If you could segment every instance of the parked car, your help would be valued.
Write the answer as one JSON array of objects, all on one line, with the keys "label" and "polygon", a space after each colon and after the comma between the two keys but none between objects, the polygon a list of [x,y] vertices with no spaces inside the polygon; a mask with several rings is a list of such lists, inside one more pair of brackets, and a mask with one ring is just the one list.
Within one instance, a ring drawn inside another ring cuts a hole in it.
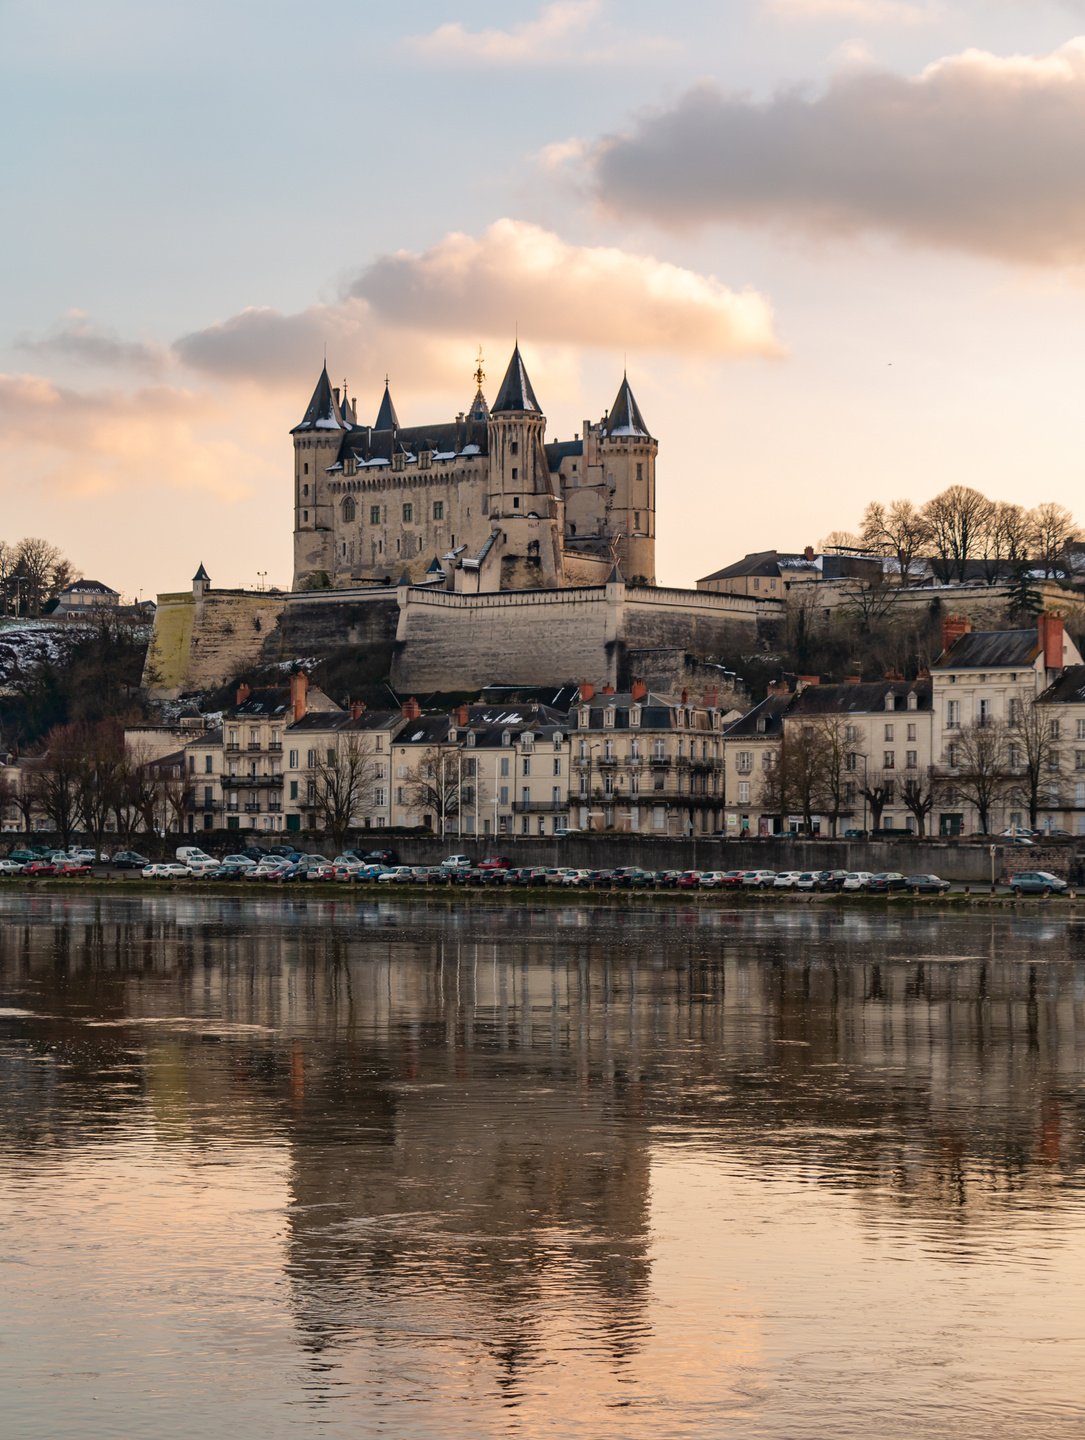
[{"label": "parked car", "polygon": [[152,862],[137,852],[121,850],[113,855],[111,863],[114,868],[124,870],[142,869]]},{"label": "parked car", "polygon": [[934,893],[939,894],[947,892],[950,888],[950,883],[933,874],[920,874],[905,877],[907,889],[923,894]]},{"label": "parked car", "polygon": [[142,872],[144,878],[182,879],[190,877],[191,873],[188,867],[177,861],[148,864]]},{"label": "parked car", "polygon": [[489,870],[507,870],[513,868],[513,863],[509,858],[500,856],[487,857],[479,861],[477,868],[484,871]]},{"label": "parked car", "polygon": [[818,872],[799,872],[794,883],[794,888],[798,891],[804,891],[811,892],[820,889],[820,877]]},{"label": "parked car", "polygon": [[896,872],[880,872],[872,876],[869,882],[868,889],[873,893],[886,893],[892,891],[903,890],[906,886],[906,880],[903,874]]},{"label": "parked car", "polygon": [[717,889],[722,888],[725,877],[725,872],[719,871],[708,871],[701,873],[699,884],[700,888],[711,889]]},{"label": "parked car", "polygon": [[368,863],[378,863],[390,867],[396,866],[399,862],[397,853],[391,849],[378,849],[365,854],[363,858]]},{"label": "parked car", "polygon": [[844,891],[854,892],[868,889],[873,876],[871,872],[848,872],[843,880],[841,888]]},{"label": "parked car", "polygon": [[1015,895],[1038,894],[1046,896],[1054,894],[1065,894],[1069,888],[1067,882],[1049,872],[1035,871],[1031,872],[1020,872],[1012,877],[1010,884]]},{"label": "parked car", "polygon": [[247,856],[238,854],[224,856],[219,869],[220,878],[236,878],[256,868],[256,862]]},{"label": "parked car", "polygon": [[38,858],[22,866],[22,874],[29,876],[44,877],[53,875],[55,867],[54,862],[50,859]]},{"label": "parked car", "polygon": [[817,877],[818,882],[817,887],[820,891],[831,892],[839,892],[842,888],[849,872],[841,870],[819,871]]},{"label": "parked car", "polygon": [[676,882],[676,888],[687,889],[699,888],[701,876],[701,872],[696,870],[689,870],[682,873],[678,878]]},{"label": "parked car", "polygon": [[395,884],[410,882],[414,877],[412,867],[404,865],[397,865],[384,870],[378,877],[379,882]]},{"label": "parked car", "polygon": [[54,875],[58,877],[70,877],[89,876],[93,874],[93,866],[87,862],[73,857],[53,862],[54,866]]},{"label": "parked car", "polygon": [[794,888],[799,878],[800,872],[778,872],[769,884],[775,889],[790,889]]},{"label": "parked car", "polygon": [[590,883],[591,872],[586,869],[567,869],[563,875],[561,882],[563,886],[583,887]]},{"label": "parked car", "polygon": [[12,858],[0,859],[0,875],[13,875],[22,873],[22,863]]},{"label": "parked car", "polygon": [[[90,847],[80,847],[72,846],[67,853],[67,858],[73,861],[90,865],[95,864],[98,858],[95,850]],[[106,861],[109,856],[102,855],[102,861]]]},{"label": "parked car", "polygon": [[753,870],[744,872],[742,884],[746,888],[766,889],[772,887],[776,877],[776,872],[769,870]]},{"label": "parked car", "polygon": [[472,863],[469,857],[463,854],[453,854],[445,858],[441,863],[441,868],[448,870],[466,871],[472,868]]}]

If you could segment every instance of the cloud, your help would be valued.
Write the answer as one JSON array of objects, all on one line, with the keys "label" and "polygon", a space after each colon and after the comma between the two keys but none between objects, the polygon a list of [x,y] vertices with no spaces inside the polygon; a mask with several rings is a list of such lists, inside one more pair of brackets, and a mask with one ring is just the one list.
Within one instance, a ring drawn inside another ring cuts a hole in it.
[{"label": "cloud", "polygon": [[802,234],[851,235],[866,231],[882,232],[902,241],[1037,265],[1079,266],[1085,255],[1085,39],[1079,37],[1048,56],[999,56],[975,50],[945,58],[912,78],[868,70],[840,73],[821,94],[790,90],[764,102],[706,85],[691,90],[672,109],[643,115],[628,133],[605,138],[583,153],[591,183],[601,202],[617,213],[646,216],[667,227],[720,222],[778,226]]},{"label": "cloud", "polygon": [[227,502],[250,494],[244,442],[230,426],[229,407],[215,402],[211,397],[167,386],[154,386],[131,392],[104,391],[88,394],[63,387],[44,377],[27,374],[0,374],[0,455],[6,454],[34,473],[37,485],[51,487],[54,493],[83,496],[146,488],[206,491]]},{"label": "cloud", "polygon": [[50,360],[71,361],[99,368],[119,368],[150,374],[160,374],[168,360],[168,353],[163,347],[142,342],[122,340],[115,331],[97,327],[83,311],[68,311],[62,323],[49,335],[38,338],[22,336],[15,342],[21,351]]},{"label": "cloud", "polygon": [[788,21],[845,21],[866,24],[887,24],[912,25],[926,22],[935,17],[939,7],[924,0],[763,0],[766,10]]},{"label": "cloud", "polygon": [[543,66],[559,62],[564,66],[637,59],[649,53],[657,58],[662,51],[680,48],[672,39],[657,37],[632,37],[623,29],[621,42],[600,47],[585,44],[582,38],[599,16],[603,0],[551,0],[535,17],[505,29],[491,28],[470,32],[460,21],[444,24],[428,34],[410,38],[407,43],[414,52],[435,61],[469,61],[475,64],[511,66]]},{"label": "cloud", "polygon": [[253,308],[177,341],[173,350],[186,366],[234,380],[295,385],[310,378],[325,349],[355,377],[355,388],[378,384],[386,370],[411,375],[416,387],[455,380],[465,373],[466,346],[480,340],[510,343],[516,327],[534,343],[697,356],[766,356],[780,353],[769,302],[754,290],[732,290],[713,277],[620,249],[573,245],[535,225],[504,218],[476,237],[454,232],[423,253],[402,251],[379,258],[356,275],[338,304],[315,306],[294,314]]}]

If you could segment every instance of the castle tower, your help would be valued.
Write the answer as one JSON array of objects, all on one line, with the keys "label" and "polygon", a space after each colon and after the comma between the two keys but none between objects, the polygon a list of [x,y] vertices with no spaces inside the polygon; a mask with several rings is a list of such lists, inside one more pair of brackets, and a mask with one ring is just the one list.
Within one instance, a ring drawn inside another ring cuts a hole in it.
[{"label": "castle tower", "polygon": [[325,363],[302,421],[292,430],[295,454],[294,519],[294,590],[314,584],[331,583],[335,568],[333,503],[328,488],[327,469],[336,462],[344,433],[349,427],[341,407],[338,388],[332,388]]},{"label": "castle tower", "polygon": [[600,437],[600,455],[607,492],[606,533],[616,541],[615,552],[623,574],[633,584],[655,584],[655,465],[659,444],[649,433],[626,376],[623,380]]},{"label": "castle tower", "polygon": [[563,504],[552,482],[545,447],[545,419],[537,400],[517,344],[487,421],[489,465],[489,515],[492,527],[503,535],[502,589],[559,586],[562,574],[561,541],[563,530]]}]

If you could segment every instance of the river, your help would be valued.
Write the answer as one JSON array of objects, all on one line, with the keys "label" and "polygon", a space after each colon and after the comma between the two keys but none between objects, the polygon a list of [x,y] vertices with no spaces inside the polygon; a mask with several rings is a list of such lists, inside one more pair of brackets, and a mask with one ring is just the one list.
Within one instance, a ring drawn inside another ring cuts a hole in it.
[{"label": "river", "polygon": [[1075,1437],[1085,1429],[1085,927],[1054,912],[944,915],[907,906],[876,914],[822,907],[591,906],[498,901],[26,895],[0,894],[0,1410],[4,1440],[74,1437],[506,1437],[750,1437],[754,1440]]}]

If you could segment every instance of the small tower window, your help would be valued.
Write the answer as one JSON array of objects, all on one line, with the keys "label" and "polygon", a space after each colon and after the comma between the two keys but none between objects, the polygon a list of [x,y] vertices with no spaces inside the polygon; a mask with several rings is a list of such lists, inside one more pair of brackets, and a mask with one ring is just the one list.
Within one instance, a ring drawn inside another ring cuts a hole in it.
[{"label": "small tower window", "polygon": [[444,501],[435,501],[433,504],[433,520],[440,521],[444,519]]},{"label": "small tower window", "polygon": [[510,443],[510,452],[513,456],[518,454],[518,441],[514,439]]},{"label": "small tower window", "polygon": [[381,522],[381,506],[378,504],[370,506],[370,524],[377,527]]},{"label": "small tower window", "polygon": [[514,482],[518,479],[518,467],[513,466],[511,470],[511,477]]},{"label": "small tower window", "polygon": [[342,518],[344,523],[354,523],[356,516],[356,507],[355,502],[352,497],[348,496],[342,501]]},{"label": "small tower window", "polygon": [[309,463],[304,461],[303,472],[306,476],[309,472]]},{"label": "small tower window", "polygon": [[408,502],[403,504],[402,511],[402,518],[405,523],[413,522],[413,503]]},{"label": "small tower window", "polygon": [[643,481],[643,466],[642,462],[636,462],[636,481]]}]

